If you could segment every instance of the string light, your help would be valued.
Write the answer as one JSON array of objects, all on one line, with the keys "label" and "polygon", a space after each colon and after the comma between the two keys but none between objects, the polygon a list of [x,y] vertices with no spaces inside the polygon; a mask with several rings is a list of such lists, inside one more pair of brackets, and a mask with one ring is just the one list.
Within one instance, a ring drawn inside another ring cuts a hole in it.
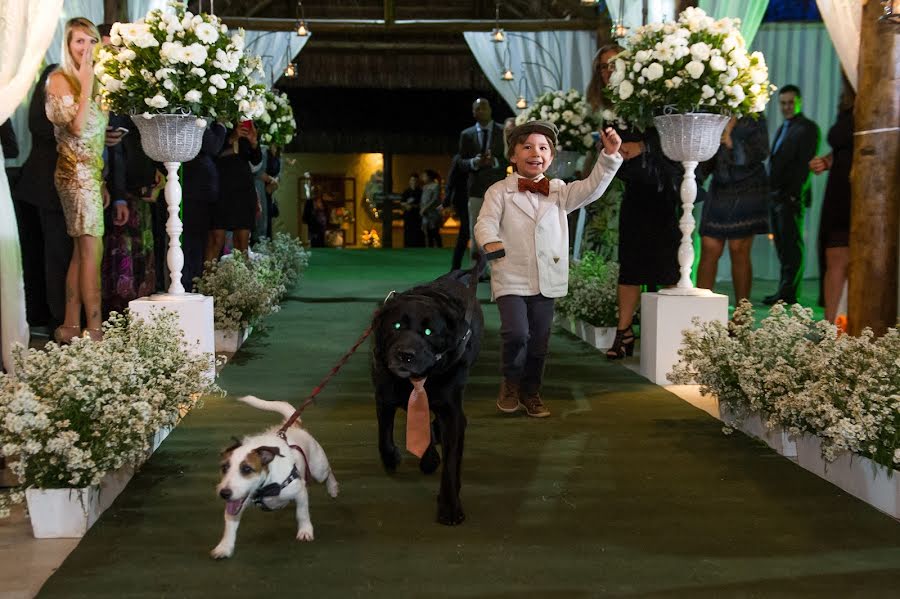
[{"label": "string light", "polygon": [[503,30],[499,24],[499,18],[500,2],[498,1],[495,5],[495,27],[492,31],[491,36],[491,41],[494,43],[501,43],[505,41],[505,35]]},{"label": "string light", "polygon": [[302,1],[298,1],[298,23],[296,31],[297,36],[301,37],[305,37],[309,35],[310,31],[305,22],[305,16],[302,5]]},{"label": "string light", "polygon": [[516,107],[519,109],[525,109],[529,106],[524,96],[520,95],[516,103]]},{"label": "string light", "polygon": [[506,81],[511,81],[514,79],[514,75],[510,68],[506,67],[501,76],[502,79]]}]

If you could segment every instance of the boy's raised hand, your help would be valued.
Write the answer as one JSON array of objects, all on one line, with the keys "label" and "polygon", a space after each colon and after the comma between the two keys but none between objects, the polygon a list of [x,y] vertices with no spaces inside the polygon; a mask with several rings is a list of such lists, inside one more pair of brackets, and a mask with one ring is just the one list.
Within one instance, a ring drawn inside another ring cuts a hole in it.
[{"label": "boy's raised hand", "polygon": [[608,127],[600,131],[601,141],[604,148],[604,153],[611,156],[615,155],[619,151],[622,141],[618,133],[612,127]]}]

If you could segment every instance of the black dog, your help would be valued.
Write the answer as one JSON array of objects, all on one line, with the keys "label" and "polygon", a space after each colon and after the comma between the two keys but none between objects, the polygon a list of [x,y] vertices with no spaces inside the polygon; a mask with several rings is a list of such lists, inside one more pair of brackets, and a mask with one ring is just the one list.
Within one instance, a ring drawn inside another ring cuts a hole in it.
[{"label": "black dog", "polygon": [[436,418],[432,426],[432,439],[419,464],[421,471],[427,474],[435,471],[441,461],[434,444],[442,444],[444,465],[438,500],[438,522],[447,525],[461,524],[465,518],[460,501],[460,475],[466,420],[463,410],[463,394],[470,368],[478,356],[483,330],[483,314],[474,292],[480,267],[471,272],[454,271],[432,282],[389,297],[374,316],[372,330],[374,334],[372,376],[376,391],[376,405],[379,428],[379,452],[387,472],[394,472],[402,457],[393,440],[394,416],[398,407],[405,410],[413,387],[409,379],[424,379],[429,405]]}]

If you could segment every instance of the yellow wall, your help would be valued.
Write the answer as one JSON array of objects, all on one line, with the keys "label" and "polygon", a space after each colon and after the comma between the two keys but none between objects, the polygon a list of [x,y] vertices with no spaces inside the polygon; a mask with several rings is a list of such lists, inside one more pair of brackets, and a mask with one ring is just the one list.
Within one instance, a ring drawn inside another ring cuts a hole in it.
[{"label": "yellow wall", "polygon": [[[305,226],[298,227],[298,214],[302,214],[303,205],[298,192],[299,180],[304,172],[356,178],[356,238],[358,244],[364,229],[377,228],[380,233],[381,225],[372,221],[363,208],[362,201],[366,183],[377,170],[383,170],[383,156],[379,153],[353,154],[320,154],[297,153],[283,155],[279,189],[276,195],[281,216],[272,224],[275,232],[287,232],[307,239]],[[410,172],[420,172],[427,168],[434,169],[445,179],[452,157],[441,155],[399,155],[393,157],[393,192],[400,193],[407,185]]]}]

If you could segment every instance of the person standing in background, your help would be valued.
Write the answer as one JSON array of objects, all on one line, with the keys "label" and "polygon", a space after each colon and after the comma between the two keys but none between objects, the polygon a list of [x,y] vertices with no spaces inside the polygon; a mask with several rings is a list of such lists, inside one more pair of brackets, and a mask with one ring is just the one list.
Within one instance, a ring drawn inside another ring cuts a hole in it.
[{"label": "person standing in background", "polygon": [[[492,184],[505,178],[508,164],[506,157],[503,127],[492,120],[492,109],[489,101],[483,98],[477,98],[472,106],[472,114],[476,121],[475,125],[462,131],[459,140],[459,168],[468,174],[468,199],[469,233],[470,239],[475,239],[472,230],[484,201],[485,192]],[[473,243],[472,252],[472,261],[477,263],[478,249]]]},{"label": "person standing in background", "polygon": [[64,323],[65,316],[65,278],[72,257],[73,241],[66,231],[66,221],[53,179],[57,161],[57,142],[45,108],[47,79],[59,65],[50,63],[42,72],[35,86],[28,112],[28,128],[32,138],[32,148],[21,169],[13,194],[22,251],[28,321],[31,326],[47,325],[51,332]]},{"label": "person standing in background", "polygon": [[827,155],[814,158],[809,165],[812,172],[818,175],[825,171],[829,171],[820,220],[819,237],[819,252],[824,255],[823,293],[826,319],[834,324],[837,317],[838,306],[848,277],[849,259],[849,243],[852,199],[850,177],[854,147],[853,140],[854,127],[853,112],[856,94],[845,77],[838,107],[839,111],[835,122],[828,133],[827,140],[833,151]]},{"label": "person standing in background", "polygon": [[99,341],[103,338],[100,281],[100,268],[104,227],[103,210],[110,200],[102,175],[107,116],[94,100],[97,92],[93,68],[93,48],[101,39],[95,24],[86,19],[77,16],[66,23],[64,36],[63,63],[48,79],[46,104],[47,114],[54,126],[58,155],[54,179],[64,212],[67,232],[76,241],[66,278],[65,320],[54,332],[55,341],[65,343],[82,334],[81,309],[85,310],[86,330],[92,340]]},{"label": "person standing in background", "polygon": [[819,130],[815,123],[803,115],[801,91],[796,85],[785,85],[780,89],[778,98],[784,121],[777,131],[770,155],[769,170],[770,194],[769,211],[772,231],[781,268],[779,285],[775,293],[762,299],[764,304],[771,305],[779,301],[791,304],[796,303],[803,272],[805,245],[803,234],[804,210],[811,205],[810,173],[809,163],[815,155],[819,142]]}]

